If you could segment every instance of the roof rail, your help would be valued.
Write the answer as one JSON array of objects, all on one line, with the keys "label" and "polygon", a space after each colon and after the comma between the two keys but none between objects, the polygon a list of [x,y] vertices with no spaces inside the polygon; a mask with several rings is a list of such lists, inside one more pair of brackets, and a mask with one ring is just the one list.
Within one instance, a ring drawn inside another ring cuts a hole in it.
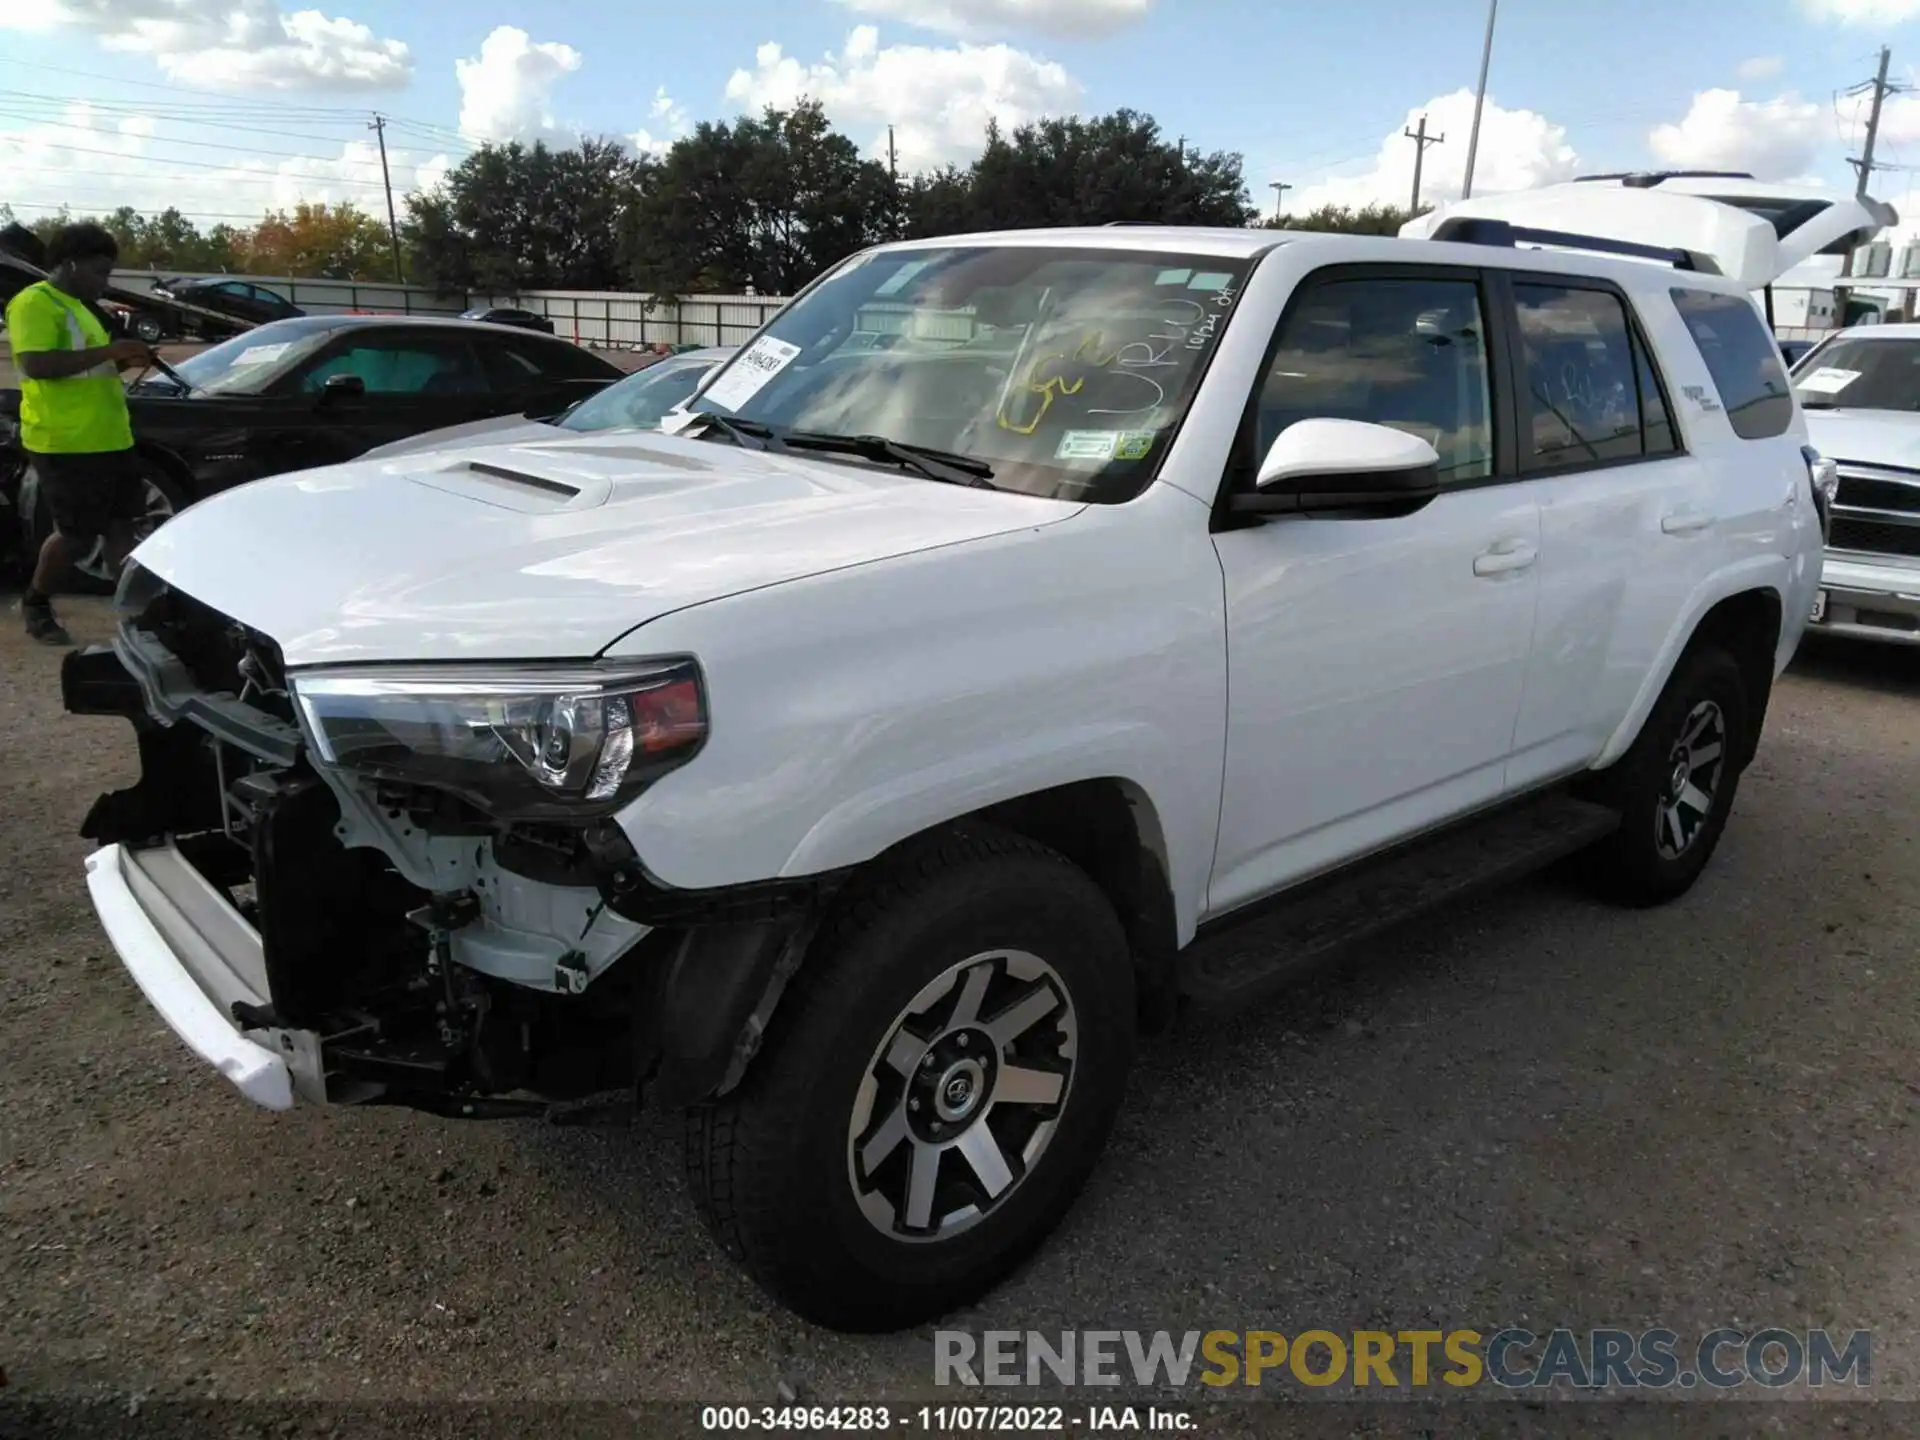
[{"label": "roof rail", "polygon": [[1652,188],[1667,180],[1686,178],[1755,180],[1755,176],[1750,172],[1699,170],[1673,170],[1652,172],[1614,172],[1576,177],[1575,183],[1619,180],[1623,185],[1634,188]]},{"label": "roof rail", "polygon": [[1712,257],[1684,249],[1654,246],[1596,236],[1518,226],[1502,220],[1464,217],[1442,220],[1429,235],[1429,240],[1512,248],[1521,243],[1548,245],[1666,262],[1677,269],[1715,275],[1723,273]]}]

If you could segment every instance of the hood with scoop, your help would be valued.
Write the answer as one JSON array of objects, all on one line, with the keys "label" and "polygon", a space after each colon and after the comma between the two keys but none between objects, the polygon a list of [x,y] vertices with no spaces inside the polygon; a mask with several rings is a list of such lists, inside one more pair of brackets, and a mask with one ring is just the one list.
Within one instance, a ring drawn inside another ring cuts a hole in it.
[{"label": "hood with scoop", "polygon": [[1085,508],[1079,503],[945,484],[898,470],[754,450],[649,432],[625,432],[518,445],[489,444],[356,462],[253,482],[188,507],[136,549],[135,561],[187,595],[274,638],[290,667],[382,661],[503,661],[589,658],[629,631],[678,609],[813,575],[1060,521]]}]

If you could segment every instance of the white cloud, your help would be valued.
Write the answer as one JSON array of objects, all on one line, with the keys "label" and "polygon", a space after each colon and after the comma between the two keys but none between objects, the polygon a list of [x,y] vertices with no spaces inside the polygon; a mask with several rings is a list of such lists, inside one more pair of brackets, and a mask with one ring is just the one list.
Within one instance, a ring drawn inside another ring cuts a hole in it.
[{"label": "white cloud", "polygon": [[1784,69],[1784,60],[1778,56],[1757,56],[1742,61],[1736,69],[1740,79],[1752,81],[1768,79],[1778,76]]},{"label": "white cloud", "polygon": [[1737,91],[1716,88],[1696,94],[1685,117],[1677,123],[1657,126],[1649,135],[1649,146],[1658,161],[1675,168],[1748,171],[1764,181],[1798,177],[1813,168],[1820,148],[1831,135],[1831,119],[1827,109],[1789,93],[1766,101],[1743,101]]},{"label": "white cloud", "polygon": [[[288,210],[301,201],[352,204],[375,219],[386,219],[380,157],[373,139],[346,142],[336,155],[249,159],[230,164],[183,163],[161,132],[179,127],[140,115],[116,119],[77,101],[64,109],[60,119],[0,131],[0,173],[8,178],[7,198],[23,202],[18,217],[29,222],[53,214],[46,206],[65,202],[76,216],[106,214],[123,205],[150,216],[175,207],[205,230],[219,222],[245,229],[268,210]],[[408,191],[433,187],[452,165],[450,157],[389,146],[388,155],[397,202]]]},{"label": "white cloud", "polygon": [[899,167],[906,173],[951,161],[964,162],[979,152],[990,118],[1008,128],[1077,110],[1085,95],[1081,85],[1061,66],[1003,44],[936,47],[913,45],[880,46],[877,28],[863,25],[852,31],[839,55],[828,53],[819,64],[804,65],[771,42],[759,46],[754,70],[736,70],[725,87],[727,100],[754,113],[767,105],[788,108],[803,98],[816,99],[838,125],[866,133],[868,154],[885,156],[887,124],[894,125]]},{"label": "white cloud", "polygon": [[1065,39],[1112,34],[1145,18],[1155,0],[838,0],[852,10],[893,21],[972,39],[1022,30]]},{"label": "white cloud", "polygon": [[[671,98],[665,88],[660,87],[649,109],[649,126],[643,127],[628,137],[630,145],[638,154],[659,156],[668,151],[674,142],[691,132],[691,119],[686,109]],[[653,133],[653,126],[659,126],[662,132],[659,136]]]},{"label": "white cloud", "polygon": [[[1444,135],[1444,142],[1427,146],[1422,169],[1422,202],[1437,205],[1458,199],[1464,179],[1474,100],[1473,91],[1463,88],[1408,112],[1403,128],[1397,128],[1383,140],[1369,170],[1356,176],[1331,176],[1289,192],[1284,209],[1297,216],[1328,205],[1363,207],[1377,202],[1405,207],[1411,199],[1416,144],[1402,132],[1416,128],[1420,116],[1426,116],[1428,135]],[[1474,170],[1475,195],[1517,190],[1572,179],[1578,168],[1578,157],[1566,140],[1565,128],[1532,111],[1503,109],[1489,96],[1484,104]],[[1249,174],[1249,187],[1258,203],[1272,204],[1264,178]]]},{"label": "white cloud", "polygon": [[487,35],[476,58],[456,60],[456,76],[463,96],[458,129],[470,138],[481,141],[556,140],[565,145],[576,137],[555,122],[551,107],[551,91],[556,81],[580,68],[584,57],[570,46],[557,42],[533,42],[527,32],[511,26],[498,26]]},{"label": "white cloud", "polygon": [[1815,20],[1830,20],[1846,25],[1896,25],[1920,16],[1920,0],[1800,0],[1801,9]]},{"label": "white cloud", "polygon": [[402,41],[378,38],[366,25],[309,9],[287,14],[272,0],[52,0],[48,3],[14,0],[0,8],[0,28],[47,30],[66,26],[92,33],[107,49],[149,54],[168,76],[199,87],[230,90],[387,89],[404,85],[413,73],[410,51]]}]

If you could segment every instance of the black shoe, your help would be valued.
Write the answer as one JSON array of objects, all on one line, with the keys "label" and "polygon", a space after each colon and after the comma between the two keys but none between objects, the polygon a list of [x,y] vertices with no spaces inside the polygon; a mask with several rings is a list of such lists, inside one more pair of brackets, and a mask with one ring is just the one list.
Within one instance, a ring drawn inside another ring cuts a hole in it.
[{"label": "black shoe", "polygon": [[25,620],[25,627],[29,636],[45,644],[56,646],[68,646],[72,643],[69,634],[58,622],[49,603],[30,604],[23,602],[21,607]]}]

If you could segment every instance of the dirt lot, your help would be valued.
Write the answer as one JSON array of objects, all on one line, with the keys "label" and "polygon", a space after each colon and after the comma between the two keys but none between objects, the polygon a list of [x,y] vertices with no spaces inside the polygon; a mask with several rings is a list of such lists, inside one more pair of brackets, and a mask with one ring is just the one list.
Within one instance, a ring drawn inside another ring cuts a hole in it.
[{"label": "dirt lot", "polygon": [[[1920,654],[1815,646],[1784,682],[1721,854],[1691,897],[1657,913],[1614,913],[1549,878],[1488,899],[1387,944],[1358,972],[1314,980],[1263,1012],[1149,1045],[1113,1147],[1076,1213],[1029,1268],[955,1328],[1333,1329],[1666,1326],[1691,1339],[1719,1325],[1874,1331],[1872,1395],[1920,1397],[1920,974]],[[63,718],[57,698],[58,653],[30,645],[9,616],[0,637],[0,1159],[0,1433],[18,1401],[63,1395],[215,1397],[620,1399],[869,1401],[933,1395],[931,1331],[862,1340],[814,1331],[772,1308],[711,1248],[685,1204],[672,1117],[648,1116],[630,1130],[573,1131],[362,1112],[276,1116],[249,1107],[166,1031],[106,946],[87,902],[76,825],[96,792],[134,777],[131,735],[119,722]],[[1910,1415],[1820,1406],[1854,1433],[1911,1433]],[[1426,1433],[1490,1433],[1494,1413],[1456,1407]],[[67,605],[77,641],[105,638],[102,607]],[[1205,1405],[1209,1434],[1248,1424],[1245,1408]],[[1651,1422],[1645,1405],[1632,1421],[1578,1407],[1598,1434]],[[1539,1411],[1503,1404],[1497,1428],[1521,1434]],[[1811,1419],[1809,1407],[1774,1404],[1766,1421]]]}]

